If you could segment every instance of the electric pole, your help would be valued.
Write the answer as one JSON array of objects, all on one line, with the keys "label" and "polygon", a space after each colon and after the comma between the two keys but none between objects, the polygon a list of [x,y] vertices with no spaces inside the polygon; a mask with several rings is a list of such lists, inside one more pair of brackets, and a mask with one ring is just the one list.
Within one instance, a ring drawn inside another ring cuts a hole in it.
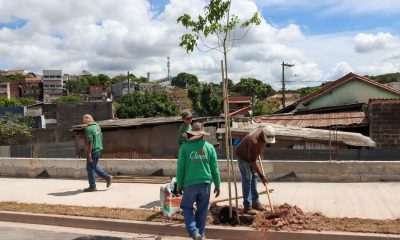
[{"label": "electric pole", "polygon": [[285,108],[285,99],[286,101],[285,96],[285,77],[284,75],[285,67],[294,67],[294,64],[283,63],[285,62],[283,61],[281,65],[282,65],[282,107]]},{"label": "electric pole", "polygon": [[130,74],[128,70],[127,74],[128,86],[128,95],[130,92]]},{"label": "electric pole", "polygon": [[168,55],[167,59],[167,63],[168,75],[167,74],[168,78],[168,81],[171,82],[170,71],[170,58]]}]

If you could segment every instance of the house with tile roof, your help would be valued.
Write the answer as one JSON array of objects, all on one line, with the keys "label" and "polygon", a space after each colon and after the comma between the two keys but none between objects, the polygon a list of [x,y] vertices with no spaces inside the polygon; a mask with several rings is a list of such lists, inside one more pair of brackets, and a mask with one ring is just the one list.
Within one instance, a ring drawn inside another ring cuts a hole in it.
[{"label": "house with tile roof", "polygon": [[310,111],[317,112],[319,109],[341,107],[342,109],[346,106],[354,107],[355,104],[368,104],[369,99],[377,99],[400,98],[400,90],[392,88],[369,79],[350,72],[337,80],[302,98],[290,105],[276,112],[277,113],[297,113]]},{"label": "house with tile roof", "polygon": [[23,80],[22,80],[20,84],[21,92],[21,96],[35,99],[39,101],[42,101],[43,99],[43,88],[42,77],[28,77]]},{"label": "house with tile roof", "polygon": [[255,122],[262,123],[278,124],[288,126],[337,130],[360,133],[366,136],[370,136],[377,144],[377,148],[394,148],[398,147],[396,138],[400,136],[398,132],[400,128],[399,122],[400,110],[400,90],[398,90],[352,73],[350,73],[308,95],[300,99],[294,103],[268,116],[262,116],[256,119]]}]

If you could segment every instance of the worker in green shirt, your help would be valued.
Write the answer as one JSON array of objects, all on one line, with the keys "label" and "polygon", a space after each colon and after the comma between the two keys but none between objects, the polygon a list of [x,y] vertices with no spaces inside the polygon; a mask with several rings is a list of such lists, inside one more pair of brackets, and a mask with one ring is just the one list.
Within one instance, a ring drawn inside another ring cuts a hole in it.
[{"label": "worker in green shirt", "polygon": [[183,122],[180,127],[179,129],[178,136],[178,140],[179,148],[184,142],[188,142],[187,141],[186,131],[190,131],[192,128],[191,124],[192,122],[192,113],[188,110],[186,110],[182,112],[181,115]]},{"label": "worker in green shirt", "polygon": [[[208,212],[208,206],[210,198],[211,184],[213,181],[215,186],[214,193],[217,198],[220,193],[220,176],[216,152],[214,146],[204,140],[204,136],[211,135],[204,131],[201,123],[195,122],[191,131],[186,131],[189,140],[181,146],[177,163],[177,170],[176,175],[178,192],[183,195],[180,207],[183,211],[186,229],[191,237],[196,240],[205,239],[205,235],[204,231]],[[197,207],[195,214],[193,206],[195,202]]]},{"label": "worker in green shirt", "polygon": [[87,114],[83,116],[83,122],[87,125],[85,129],[86,136],[88,149],[87,162],[86,170],[88,175],[89,187],[84,189],[85,192],[97,191],[96,184],[96,179],[94,174],[95,172],[108,183],[106,185],[108,189],[112,182],[112,176],[106,173],[103,169],[98,166],[98,162],[100,158],[103,148],[103,139],[102,132],[100,127],[93,119],[91,115]]}]

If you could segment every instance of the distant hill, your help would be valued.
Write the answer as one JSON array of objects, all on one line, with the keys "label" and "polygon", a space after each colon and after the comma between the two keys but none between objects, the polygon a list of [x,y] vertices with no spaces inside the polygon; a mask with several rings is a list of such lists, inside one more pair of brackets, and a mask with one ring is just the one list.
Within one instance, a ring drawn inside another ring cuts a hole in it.
[{"label": "distant hill", "polygon": [[381,75],[373,76],[366,75],[365,77],[370,78],[368,79],[374,80],[380,83],[385,84],[393,82],[400,81],[400,72],[396,72],[398,73],[389,73]]}]

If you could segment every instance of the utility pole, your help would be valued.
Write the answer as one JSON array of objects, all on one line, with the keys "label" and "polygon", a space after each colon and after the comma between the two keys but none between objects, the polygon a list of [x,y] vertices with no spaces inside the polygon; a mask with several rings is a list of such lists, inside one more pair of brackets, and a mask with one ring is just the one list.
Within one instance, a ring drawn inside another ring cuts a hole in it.
[{"label": "utility pole", "polygon": [[128,82],[128,95],[130,92],[130,74],[128,70],[127,74]]},{"label": "utility pole", "polygon": [[294,67],[294,64],[283,63],[285,62],[283,61],[281,65],[282,65],[282,107],[285,108],[285,100],[286,102],[285,95],[285,77],[284,75],[285,67]]},{"label": "utility pole", "polygon": [[171,82],[170,71],[170,58],[168,55],[167,59],[167,63],[168,75],[167,74],[168,78],[168,81]]}]

